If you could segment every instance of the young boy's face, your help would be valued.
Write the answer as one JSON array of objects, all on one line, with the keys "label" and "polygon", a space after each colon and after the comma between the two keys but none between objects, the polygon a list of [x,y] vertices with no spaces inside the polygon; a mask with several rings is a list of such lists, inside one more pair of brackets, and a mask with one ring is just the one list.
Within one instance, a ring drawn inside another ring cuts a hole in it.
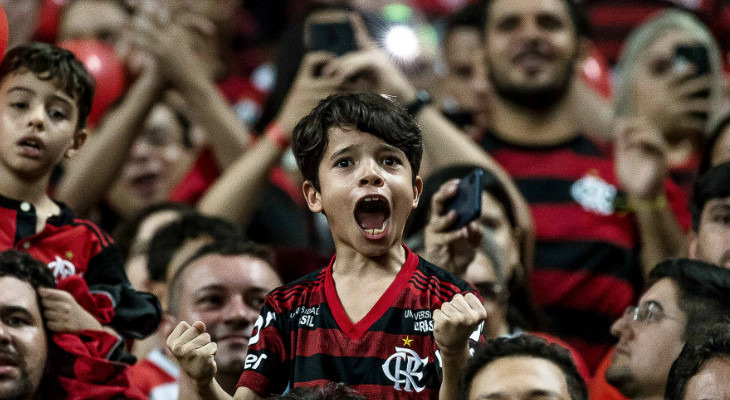
[{"label": "young boy's face", "polygon": [[55,86],[53,80],[39,80],[33,72],[20,71],[7,75],[0,85],[0,168],[23,179],[34,180],[47,176],[55,165],[65,157],[72,157],[85,140],[86,134],[84,130],[76,131],[79,112],[76,102],[71,96]]},{"label": "young boy's face", "polygon": [[414,186],[411,166],[405,153],[375,136],[355,129],[330,128],[328,134],[329,142],[319,166],[320,191],[316,190],[311,182],[305,182],[304,189],[310,210],[314,212],[325,211],[336,245],[351,246],[361,253],[370,256],[382,255],[394,245],[400,245],[404,225],[411,210],[417,206],[422,187],[421,177],[417,177]]}]

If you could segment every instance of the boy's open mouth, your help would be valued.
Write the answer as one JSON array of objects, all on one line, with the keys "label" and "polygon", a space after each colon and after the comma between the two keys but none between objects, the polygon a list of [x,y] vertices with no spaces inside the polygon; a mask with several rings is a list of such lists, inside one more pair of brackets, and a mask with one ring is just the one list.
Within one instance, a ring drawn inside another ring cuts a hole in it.
[{"label": "boy's open mouth", "polygon": [[390,215],[390,209],[387,200],[381,196],[375,195],[362,198],[357,204],[355,208],[355,218],[359,226],[366,235],[372,238],[378,238],[386,231],[388,218]]},{"label": "boy's open mouth", "polygon": [[17,142],[18,145],[25,149],[28,154],[36,156],[40,154],[40,153],[43,148],[43,144],[39,139],[31,138],[24,138]]}]

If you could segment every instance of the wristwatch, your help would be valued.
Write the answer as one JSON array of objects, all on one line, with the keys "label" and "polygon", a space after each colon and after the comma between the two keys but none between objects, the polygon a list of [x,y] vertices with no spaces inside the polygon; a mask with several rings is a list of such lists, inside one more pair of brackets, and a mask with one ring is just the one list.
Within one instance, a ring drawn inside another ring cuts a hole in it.
[{"label": "wristwatch", "polygon": [[429,93],[425,90],[421,89],[416,92],[415,96],[416,96],[415,100],[406,106],[406,110],[412,117],[416,117],[419,112],[423,109],[423,107],[431,103],[431,98]]}]

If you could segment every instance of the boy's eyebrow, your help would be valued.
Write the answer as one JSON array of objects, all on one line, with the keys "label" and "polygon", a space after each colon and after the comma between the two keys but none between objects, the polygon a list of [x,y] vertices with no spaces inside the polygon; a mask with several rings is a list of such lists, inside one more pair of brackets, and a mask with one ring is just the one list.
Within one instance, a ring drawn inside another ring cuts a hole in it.
[{"label": "boy's eyebrow", "polygon": [[352,149],[353,145],[349,145],[335,152],[328,158],[333,159],[334,159],[348,152]]},{"label": "boy's eyebrow", "polygon": [[[35,94],[37,93],[33,90],[29,88],[22,86],[17,86],[9,89],[7,93],[11,93],[17,91],[26,92],[30,94]],[[53,94],[51,97],[56,100],[58,100],[70,104],[68,105],[73,105],[74,102],[71,98],[67,97],[57,94]]]}]

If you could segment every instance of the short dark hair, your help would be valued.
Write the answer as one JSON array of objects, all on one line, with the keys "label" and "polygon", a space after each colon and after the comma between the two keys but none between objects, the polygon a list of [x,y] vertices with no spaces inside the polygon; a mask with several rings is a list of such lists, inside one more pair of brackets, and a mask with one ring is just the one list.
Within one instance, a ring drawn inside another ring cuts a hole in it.
[{"label": "short dark hair", "polygon": [[274,266],[274,259],[272,251],[268,248],[250,241],[232,240],[229,238],[224,238],[204,246],[182,263],[171,278],[168,287],[168,311],[173,315],[177,315],[180,301],[180,294],[181,277],[184,271],[195,261],[208,255],[235,256],[249,256],[263,261],[270,265],[273,270]]},{"label": "short dark hair", "polygon": [[286,394],[272,396],[268,400],[368,400],[365,396],[342,383],[330,383],[324,386],[310,387],[304,387],[294,388]]},{"label": "short dark hair", "polygon": [[189,213],[163,227],[153,236],[150,242],[148,256],[148,272],[152,281],[159,282],[166,281],[169,264],[176,252],[187,240],[208,235],[213,241],[222,240],[243,241],[245,237],[240,228],[225,220],[196,213]]},{"label": "short dark hair", "polygon": [[482,1],[470,4],[447,17],[444,33],[444,37],[448,37],[455,29],[462,28],[471,28],[479,30],[480,36],[484,32],[486,13],[486,2]]},{"label": "short dark hair", "polygon": [[25,253],[14,250],[7,250],[0,253],[0,277],[11,276],[28,283],[36,290],[40,287],[51,288],[55,288],[55,280],[52,271],[42,262]]},{"label": "short dark hair", "polygon": [[31,43],[17,46],[7,52],[0,64],[0,81],[4,80],[8,75],[15,73],[32,72],[39,79],[53,81],[54,85],[75,100],[78,107],[78,118],[76,130],[82,130],[86,125],[86,121],[91,109],[95,88],[95,81],[80,61],[76,58],[72,52],[50,44],[42,43]]},{"label": "short dark hair", "polygon": [[[590,38],[592,34],[590,22],[586,12],[581,5],[574,0],[563,0],[567,7],[570,19],[574,26],[577,37]],[[489,12],[490,14],[492,3],[496,0],[487,0],[485,7],[484,19],[485,33],[489,20]]]},{"label": "short dark hair", "polygon": [[407,157],[412,169],[414,183],[419,170],[422,156],[422,132],[414,120],[405,109],[390,99],[378,94],[368,93],[342,93],[331,95],[323,100],[306,116],[299,121],[294,130],[293,151],[304,179],[311,181],[316,189],[320,190],[318,172],[320,163],[328,144],[328,135],[329,129],[338,127],[343,128],[351,127],[379,138],[403,151]]},{"label": "short dark hair", "polygon": [[691,210],[693,229],[696,233],[699,230],[702,212],[707,202],[714,199],[730,197],[730,160],[712,168],[695,181],[694,189],[692,195]]},{"label": "short dark hair", "polygon": [[119,226],[115,231],[115,242],[125,260],[129,257],[134,238],[137,236],[140,227],[148,217],[161,212],[177,212],[182,215],[195,212],[195,208],[189,204],[172,202],[163,202],[151,205],[141,210],[130,219]]},{"label": "short dark hair", "polygon": [[502,337],[490,340],[479,346],[463,372],[460,384],[462,399],[467,399],[471,391],[471,385],[474,378],[481,370],[494,361],[502,358],[523,356],[543,359],[551,362],[561,369],[565,377],[568,390],[572,400],[589,400],[586,385],[576,367],[568,350],[556,344],[549,343],[544,339],[527,334],[523,334],[515,337]]},{"label": "short dark hair", "polygon": [[658,264],[649,274],[649,282],[651,286],[661,279],[669,278],[676,284],[679,289],[677,305],[686,315],[686,323],[683,335],[684,340],[701,334],[703,328],[722,322],[730,315],[730,270],[725,268],[697,260],[683,258],[664,261]]},{"label": "short dark hair", "polygon": [[683,400],[685,395],[686,385],[691,378],[696,375],[706,362],[712,359],[730,359],[730,325],[727,321],[724,323],[715,325],[699,336],[690,340],[684,347],[680,354],[671,367],[668,378],[664,396],[666,400]]}]

